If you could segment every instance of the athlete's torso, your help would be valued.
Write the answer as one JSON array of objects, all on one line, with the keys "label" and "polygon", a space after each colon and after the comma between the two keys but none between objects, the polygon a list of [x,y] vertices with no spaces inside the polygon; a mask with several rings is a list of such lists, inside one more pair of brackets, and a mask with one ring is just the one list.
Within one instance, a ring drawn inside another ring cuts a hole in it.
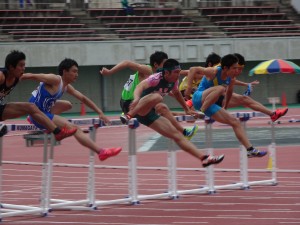
[{"label": "athlete's torso", "polygon": [[[135,74],[131,75],[125,84],[122,92],[121,99],[124,100],[133,100],[134,98],[134,91],[136,87],[140,82],[139,78],[139,74],[138,70]],[[148,66],[151,68],[151,67],[149,64]]]},{"label": "athlete's torso", "polygon": [[230,84],[231,80],[230,76],[229,78],[228,76],[224,81],[221,77],[222,73],[222,70],[220,66],[217,67],[217,72],[215,78],[213,80],[209,80],[204,76],[201,81],[198,88],[198,91],[203,91],[211,87],[220,85],[224,85],[228,86]]},{"label": "athlete's torso", "polygon": [[54,94],[53,95],[48,92],[45,87],[45,83],[41,82],[37,88],[37,89],[32,92],[32,95],[29,101],[36,104],[41,111],[46,112],[50,112],[51,110],[51,109],[57,100],[62,96],[65,91],[65,89],[63,89],[63,83],[62,78],[59,86],[59,90]]},{"label": "athlete's torso", "polygon": [[167,95],[170,91],[174,90],[178,90],[178,80],[175,82],[168,82],[168,81],[164,79],[163,75],[160,71],[159,73],[154,74],[147,78],[146,80],[150,86],[150,87],[144,90],[142,94],[142,96],[144,96],[154,92],[155,93],[160,93],[161,96],[163,96]]},{"label": "athlete's torso", "polygon": [[3,69],[5,70],[1,70],[1,71],[4,75],[5,78],[3,83],[1,84],[0,85],[0,102],[2,105],[3,101],[8,94],[12,91],[19,81],[18,77],[17,79],[16,77],[14,82],[11,86],[7,86],[6,83],[6,79],[8,75],[7,70]]}]

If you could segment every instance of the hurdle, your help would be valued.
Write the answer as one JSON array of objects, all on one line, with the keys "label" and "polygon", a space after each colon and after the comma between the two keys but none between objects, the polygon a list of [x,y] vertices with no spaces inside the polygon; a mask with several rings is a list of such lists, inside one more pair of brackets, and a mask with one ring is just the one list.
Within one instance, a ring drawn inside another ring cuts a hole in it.
[{"label": "hurdle", "polygon": [[[273,167],[271,173],[271,179],[265,180],[253,181],[249,181],[248,176],[248,161],[247,152],[244,146],[240,145],[239,149],[240,159],[240,181],[232,184],[222,185],[214,185],[212,179],[208,179],[209,184],[210,182],[209,186],[212,187],[212,193],[219,189],[229,189],[233,188],[234,189],[238,188],[243,189],[248,189],[254,185],[277,185],[277,181],[276,160],[276,153],[275,134],[275,130],[274,123],[271,123],[271,142],[268,148],[268,152],[271,158]],[[239,119],[244,129],[246,130],[246,123],[250,118],[257,117],[265,117],[266,115],[262,113],[258,112],[239,112],[231,114]],[[212,126],[208,126],[206,130],[207,135],[212,135]],[[207,142],[208,146],[212,146],[211,139]],[[210,167],[209,170],[213,170]]]},{"label": "hurdle", "polygon": [[[137,185],[136,155],[135,137],[135,130],[129,127],[129,144],[131,161],[129,159],[129,165],[130,170],[133,174],[130,181],[131,187],[131,198],[133,204],[139,203],[141,200],[163,198],[177,199],[179,195],[188,194],[211,194],[216,193],[217,190],[222,189],[238,189],[236,188],[247,189],[254,185],[277,185],[276,162],[276,152],[275,137],[274,122],[271,126],[272,137],[272,141],[268,148],[269,153],[272,160],[273,167],[272,170],[272,178],[267,180],[251,181],[248,180],[248,159],[246,149],[242,146],[239,147],[240,151],[240,181],[233,184],[219,185],[215,185],[214,180],[214,164],[204,169],[206,177],[206,183],[203,185],[199,185],[199,188],[187,190],[177,190],[176,167],[176,153],[173,149],[173,141],[170,140],[168,152],[168,190],[162,193],[147,195],[139,195]],[[208,154],[213,154],[212,141],[212,126],[213,120],[205,116],[205,130],[206,150]],[[245,130],[246,128],[246,121],[254,117],[265,117],[265,114],[258,112],[239,112],[237,113],[232,113],[232,115],[239,119]],[[191,116],[176,116],[177,121],[185,121],[189,120]],[[136,119],[130,121],[132,125]]]},{"label": "hurdle", "polygon": [[[47,181],[48,187],[45,189],[49,191],[49,205],[48,207],[50,212],[59,209],[82,210],[96,210],[98,205],[104,205],[122,203],[129,203],[135,200],[130,197],[103,201],[95,199],[95,165],[94,161],[95,153],[90,149],[89,155],[88,170],[87,193],[86,199],[78,200],[74,200],[52,199],[51,196],[51,188],[50,184],[52,183],[52,172],[54,157],[53,149],[51,149],[49,160],[49,173],[48,171],[49,183]],[[95,141],[96,139],[96,132],[98,128],[106,126],[103,122],[97,118],[90,118],[86,119],[70,119],[69,121],[74,124],[79,126],[80,125],[93,125],[89,127],[89,134],[91,139]],[[121,125],[121,120],[112,120],[110,126],[116,126]],[[129,193],[131,189],[129,185],[128,191]],[[129,171],[129,177],[131,177],[131,173]],[[129,179],[132,181],[133,177]],[[134,161],[130,162],[134,164]]]},{"label": "hurdle", "polygon": [[[48,183],[47,176],[47,168],[48,166],[47,157],[43,157],[42,174],[42,182],[41,201],[39,206],[31,206],[21,205],[9,204],[3,203],[2,196],[3,164],[2,160],[3,150],[3,137],[6,133],[14,131],[34,131],[41,130],[33,125],[21,124],[1,124],[0,149],[0,207],[1,205],[0,212],[0,221],[2,221],[2,218],[13,216],[16,216],[30,214],[41,214],[42,216],[46,216],[48,212],[47,203],[47,189]],[[44,147],[43,145],[44,152],[44,156],[48,150],[48,146],[47,142],[48,138],[48,134],[44,133]]]},{"label": "hurdle", "polygon": [[[235,184],[219,185],[214,185],[214,165],[204,169],[206,172],[206,183],[198,188],[189,190],[178,190],[177,185],[177,180],[176,153],[173,141],[169,142],[167,162],[168,178],[167,190],[157,194],[143,195],[138,192],[137,164],[136,137],[137,119],[131,119],[128,125],[128,141],[129,145],[128,164],[128,196],[120,199],[105,200],[97,200],[95,196],[95,176],[94,153],[90,151],[89,156],[88,175],[86,199],[76,200],[51,199],[52,179],[54,157],[53,146],[54,137],[52,136],[51,141],[50,154],[48,155],[47,141],[44,142],[44,150],[42,184],[41,202],[40,206],[29,206],[4,204],[0,195],[0,202],[3,209],[0,210],[0,220],[4,217],[31,214],[40,214],[44,216],[49,212],[59,209],[86,210],[96,210],[98,206],[123,203],[134,204],[139,204],[141,200],[164,198],[175,199],[184,194],[198,194],[202,193],[207,194],[215,193],[216,190],[234,188],[248,189],[251,185],[270,184],[277,184],[276,173],[276,152],[274,124],[272,124],[272,142],[269,147],[273,165],[272,172],[272,179],[261,181],[248,181],[248,172],[247,157],[245,149],[240,148],[240,181]],[[96,136],[96,130],[105,125],[98,118],[94,119],[73,119],[69,121],[77,125],[89,125],[89,134],[91,139],[95,140]],[[206,141],[206,150],[209,154],[213,154],[212,141],[212,121],[205,119]],[[246,122],[249,118],[264,115],[256,112],[250,113],[236,113],[235,116],[240,119],[246,129]],[[21,130],[33,130],[38,128],[32,125],[7,125],[8,131]],[[0,187],[1,189],[2,173],[2,138],[0,138]],[[188,121],[191,116],[179,116],[175,118],[179,121]],[[122,123],[118,120],[113,120],[111,125],[119,125]],[[3,192],[0,189],[0,194]]]}]

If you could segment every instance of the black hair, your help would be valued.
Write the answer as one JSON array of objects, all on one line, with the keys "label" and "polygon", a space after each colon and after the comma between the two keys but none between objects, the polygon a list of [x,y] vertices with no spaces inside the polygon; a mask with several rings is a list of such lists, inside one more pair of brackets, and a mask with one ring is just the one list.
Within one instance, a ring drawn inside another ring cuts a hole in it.
[{"label": "black hair", "polygon": [[[213,52],[207,56],[205,64],[205,67],[213,66],[220,63],[221,61],[221,57],[217,54],[214,52]],[[209,65],[210,64],[212,65]]]},{"label": "black hair", "polygon": [[245,65],[245,59],[242,55],[238,53],[236,53],[232,54],[238,58],[238,64],[241,65]]},{"label": "black hair", "polygon": [[168,59],[168,55],[164,52],[160,51],[155,51],[150,57],[150,64],[153,68],[155,63],[160,64],[164,61],[162,60]]},{"label": "black hair", "polygon": [[180,65],[178,61],[174,59],[168,59],[164,62],[163,66],[163,70],[166,71],[170,71],[174,70],[175,67]]},{"label": "black hair", "polygon": [[5,67],[8,71],[10,65],[11,66],[15,69],[19,61],[24,60],[26,60],[26,57],[24,53],[20,51],[16,50],[12,50],[6,57],[5,62]]},{"label": "black hair", "polygon": [[63,70],[68,70],[73,66],[74,66],[78,67],[78,63],[74,60],[69,58],[66,58],[59,64],[58,69],[59,75],[62,76],[63,74]]},{"label": "black hair", "polygon": [[222,70],[225,66],[228,68],[230,68],[233,64],[238,63],[238,59],[235,55],[231,54],[229,54],[224,56],[223,56],[221,60],[221,66]]}]

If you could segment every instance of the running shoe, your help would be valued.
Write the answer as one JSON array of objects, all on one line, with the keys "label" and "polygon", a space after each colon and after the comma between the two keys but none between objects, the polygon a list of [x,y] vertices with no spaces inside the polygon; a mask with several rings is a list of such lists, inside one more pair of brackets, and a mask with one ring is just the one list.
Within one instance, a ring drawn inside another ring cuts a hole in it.
[{"label": "running shoe", "polygon": [[62,139],[66,138],[75,134],[77,130],[77,128],[74,128],[68,129],[65,125],[58,134],[55,134],[55,138],[57,141],[61,141]]},{"label": "running shoe", "polygon": [[122,150],[122,148],[120,147],[116,147],[118,148],[112,148],[102,149],[98,155],[100,161],[103,161],[110,157],[112,157],[118,155]]},{"label": "running shoe", "polygon": [[186,105],[190,108],[192,108],[193,107],[193,103],[191,99],[186,101]]},{"label": "running shoe", "polygon": [[191,128],[187,128],[185,129],[186,131],[185,135],[184,135],[186,139],[191,140],[193,136],[197,133],[199,127],[197,126],[199,125],[195,125]]},{"label": "running shoe", "polygon": [[126,124],[123,118],[125,115],[123,111],[120,117],[120,121],[121,119],[122,124]]},{"label": "running shoe", "polygon": [[255,149],[250,150],[247,150],[247,154],[248,158],[258,157],[262,157],[266,155],[267,153],[267,151],[260,151],[254,148]]},{"label": "running shoe", "polygon": [[128,124],[128,123],[131,118],[128,114],[122,114],[120,117],[121,122],[124,124]]},{"label": "running shoe", "polygon": [[7,135],[8,130],[6,125],[4,124],[0,124],[0,137],[3,137],[6,133]]},{"label": "running shoe", "polygon": [[209,166],[213,164],[217,164],[223,161],[223,160],[225,156],[224,153],[223,155],[217,156],[213,156],[207,155],[205,159],[201,161],[203,162],[202,163],[203,167],[205,167]]},{"label": "running shoe", "polygon": [[271,117],[272,122],[274,122],[278,119],[286,114],[288,110],[288,108],[284,108],[286,109],[276,109]]}]

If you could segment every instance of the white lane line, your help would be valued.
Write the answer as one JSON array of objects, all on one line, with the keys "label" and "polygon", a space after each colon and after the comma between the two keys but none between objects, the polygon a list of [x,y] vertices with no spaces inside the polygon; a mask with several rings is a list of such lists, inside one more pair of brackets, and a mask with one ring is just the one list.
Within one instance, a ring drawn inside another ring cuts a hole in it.
[{"label": "white lane line", "polygon": [[150,150],[151,148],[157,141],[161,136],[160,134],[156,133],[138,149],[138,152],[145,152]]}]

